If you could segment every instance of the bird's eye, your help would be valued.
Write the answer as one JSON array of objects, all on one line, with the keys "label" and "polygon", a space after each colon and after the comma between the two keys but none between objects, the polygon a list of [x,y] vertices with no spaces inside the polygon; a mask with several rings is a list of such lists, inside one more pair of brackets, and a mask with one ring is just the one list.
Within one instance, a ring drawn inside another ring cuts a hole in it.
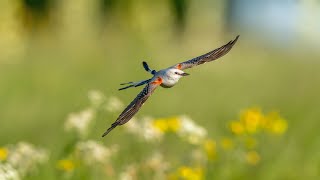
[{"label": "bird's eye", "polygon": [[175,74],[178,74],[178,72],[175,72]]}]

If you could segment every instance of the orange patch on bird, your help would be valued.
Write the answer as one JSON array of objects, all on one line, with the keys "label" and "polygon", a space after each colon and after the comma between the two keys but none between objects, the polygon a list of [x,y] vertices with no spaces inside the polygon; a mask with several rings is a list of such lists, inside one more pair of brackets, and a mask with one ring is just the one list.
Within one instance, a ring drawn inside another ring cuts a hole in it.
[{"label": "orange patch on bird", "polygon": [[158,85],[162,84],[162,78],[158,77],[157,78],[156,80],[151,83],[153,84],[157,84]]},{"label": "orange patch on bird", "polygon": [[182,67],[182,66],[183,65],[179,64],[175,67],[180,70]]}]

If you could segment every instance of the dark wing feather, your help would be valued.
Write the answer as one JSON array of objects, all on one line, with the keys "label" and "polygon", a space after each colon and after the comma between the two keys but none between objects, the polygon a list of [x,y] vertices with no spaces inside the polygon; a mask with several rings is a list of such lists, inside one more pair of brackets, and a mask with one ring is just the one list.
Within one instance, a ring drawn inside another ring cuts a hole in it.
[{"label": "dark wing feather", "polygon": [[198,65],[215,60],[223,56],[229,52],[237,41],[239,37],[239,34],[234,40],[216,49],[205,54],[187,61],[180,63],[174,66],[175,67],[182,70],[186,69],[191,68]]},{"label": "dark wing feather", "polygon": [[109,132],[117,126],[120,125],[122,125],[129,121],[139,110],[144,103],[151,95],[154,91],[159,85],[160,84],[155,84],[151,82],[144,87],[144,88],[137,96],[125,109],[119,116],[117,119],[111,126],[102,136],[102,137],[106,136]]}]

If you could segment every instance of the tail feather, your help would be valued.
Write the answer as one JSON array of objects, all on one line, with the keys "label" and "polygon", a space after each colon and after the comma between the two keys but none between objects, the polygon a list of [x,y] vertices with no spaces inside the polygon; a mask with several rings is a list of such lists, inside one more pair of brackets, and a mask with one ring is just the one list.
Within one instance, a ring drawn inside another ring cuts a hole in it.
[{"label": "tail feather", "polygon": [[149,82],[150,82],[151,79],[146,79],[148,80],[144,80],[136,82],[131,82],[119,84],[121,85],[125,85],[130,84],[130,85],[119,89],[119,90],[123,90],[131,87],[137,87],[145,84]]},{"label": "tail feather", "polygon": [[134,85],[131,85],[118,89],[119,91],[122,90],[132,87],[134,87]]},{"label": "tail feather", "polygon": [[149,82],[150,82],[151,79],[147,79],[149,80],[144,80],[136,83],[134,86],[137,87],[145,84]]},{"label": "tail feather", "polygon": [[135,83],[133,82],[129,82],[125,83],[121,83],[120,85],[125,85]]}]

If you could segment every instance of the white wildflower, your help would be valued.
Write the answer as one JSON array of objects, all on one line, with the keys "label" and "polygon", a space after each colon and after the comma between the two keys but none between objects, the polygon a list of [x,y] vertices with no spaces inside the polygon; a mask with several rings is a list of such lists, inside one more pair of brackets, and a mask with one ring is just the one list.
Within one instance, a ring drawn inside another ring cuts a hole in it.
[{"label": "white wildflower", "polygon": [[151,142],[155,140],[157,141],[161,141],[163,137],[164,133],[158,129],[153,126],[152,121],[153,118],[147,117],[146,117],[142,119],[143,124],[142,125],[142,132],[141,130],[144,139]]},{"label": "white wildflower", "polygon": [[130,122],[127,123],[125,127],[129,133],[136,135],[141,138],[147,141],[149,141],[151,142],[155,140],[159,141],[161,140],[163,136],[163,132],[160,131],[153,126],[152,123],[153,118],[149,117],[144,117],[139,120],[138,120],[135,118],[131,119]]},{"label": "white wildflower", "polygon": [[132,164],[130,165],[128,165],[123,172],[120,173],[120,178],[118,179],[123,180],[136,180],[137,178],[137,171],[138,167],[136,165]]},{"label": "white wildflower", "polygon": [[70,131],[74,131],[78,133],[78,134],[82,136],[87,134],[89,129],[89,126],[95,115],[95,111],[94,110],[89,108],[78,113],[70,113],[64,125],[65,130]]},{"label": "white wildflower", "polygon": [[21,179],[17,170],[15,169],[9,164],[8,163],[4,164],[0,163],[0,180],[19,180]]},{"label": "white wildflower", "polygon": [[138,121],[134,116],[124,127],[126,128],[128,132],[133,134],[137,135],[141,133],[141,128],[142,128],[140,123],[136,122]]},{"label": "white wildflower", "polygon": [[189,143],[194,144],[198,144],[202,142],[205,138],[207,136],[207,132],[206,129],[194,123],[189,117],[185,116],[181,116],[180,121],[181,119],[181,127],[178,132],[178,136],[179,135],[182,137],[187,139]]},{"label": "white wildflower", "polygon": [[88,165],[103,164],[108,163],[111,156],[117,152],[118,149],[119,148],[115,145],[109,148],[106,147],[100,143],[92,140],[87,140],[89,141],[78,142],[76,146],[76,151],[81,159]]},{"label": "white wildflower", "polygon": [[96,90],[90,90],[88,93],[88,98],[93,107],[98,107],[104,103],[106,99],[105,95],[100,91]]},{"label": "white wildflower", "polygon": [[166,162],[164,159],[164,155],[159,152],[154,152],[151,157],[150,157],[146,160],[144,164],[148,167],[152,169],[155,172],[153,180],[154,179],[166,179],[166,172],[169,168],[169,162]]},{"label": "white wildflower", "polygon": [[107,111],[111,112],[115,112],[120,111],[124,108],[124,105],[122,101],[116,97],[115,96],[111,96],[108,100],[106,104],[106,107],[105,107]]},{"label": "white wildflower", "polygon": [[49,156],[47,151],[41,148],[37,148],[35,147],[31,144],[25,142],[21,142],[16,145],[10,148],[10,152],[8,157],[7,162],[11,165],[16,169],[17,169],[19,173],[23,176],[28,173],[34,171],[38,165],[42,164],[48,161]]}]

